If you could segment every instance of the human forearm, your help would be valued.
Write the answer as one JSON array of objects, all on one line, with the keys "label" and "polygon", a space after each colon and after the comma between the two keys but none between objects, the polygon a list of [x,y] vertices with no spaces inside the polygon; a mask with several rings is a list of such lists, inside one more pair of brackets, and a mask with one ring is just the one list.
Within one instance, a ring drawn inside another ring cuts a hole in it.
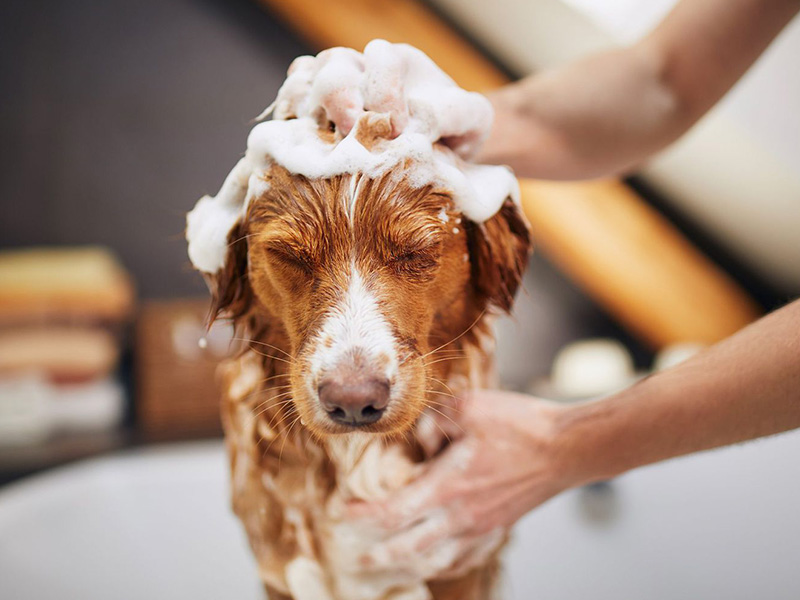
[{"label": "human forearm", "polygon": [[629,47],[599,54],[561,68],[528,78],[490,94],[495,110],[495,124],[478,160],[486,162],[508,164],[521,175],[551,179],[581,179],[613,174],[628,168],[678,135],[677,126],[678,105],[672,91],[660,82],[657,58]]},{"label": "human forearm", "polygon": [[737,82],[800,9],[800,0],[684,0],[648,35],[637,46],[642,52],[659,57],[659,79],[679,98],[682,109],[679,126],[686,130],[709,110]]},{"label": "human forearm", "polygon": [[627,390],[608,398],[572,408],[562,413],[556,437],[559,441],[559,462],[576,485],[617,475],[639,466],[698,451],[735,443],[800,427],[800,300],[760,320],[734,336],[673,369],[651,376]]},{"label": "human forearm", "polygon": [[606,52],[526,79],[490,94],[496,115],[495,125],[478,160],[511,165],[520,175],[556,179],[581,179],[627,172],[681,136],[729,90],[800,7],[799,0],[684,0],[653,32],[632,47]]}]

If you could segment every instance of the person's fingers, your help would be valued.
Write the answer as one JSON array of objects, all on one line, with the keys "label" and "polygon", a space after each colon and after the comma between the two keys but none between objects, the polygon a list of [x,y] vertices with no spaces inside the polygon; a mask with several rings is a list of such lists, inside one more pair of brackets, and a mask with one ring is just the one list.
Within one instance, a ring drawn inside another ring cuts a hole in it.
[{"label": "person's fingers", "polygon": [[[451,524],[446,511],[441,509],[428,515],[408,529],[392,537],[385,542],[377,544],[360,559],[361,564],[378,571],[386,569],[398,564],[403,565],[411,563],[421,554],[430,553],[431,549],[437,547],[441,541],[452,537]],[[444,565],[439,568],[444,568],[450,565]]]},{"label": "person's fingers", "polygon": [[[452,500],[451,495],[456,488],[452,483],[462,477],[474,460],[476,449],[472,439],[466,438],[452,444],[439,456],[433,460],[417,479],[398,492],[386,505],[386,512],[384,516],[390,519],[387,524],[394,524],[395,528],[404,528],[428,513],[446,505]],[[451,505],[448,510],[454,510]]]},{"label": "person's fingers", "polygon": [[448,579],[457,578],[466,575],[469,571],[486,564],[492,554],[498,551],[505,542],[508,536],[504,530],[498,528],[486,534],[479,536],[465,536],[462,542],[462,551],[456,560],[448,567],[437,573],[437,577]]},{"label": "person's fingers", "polygon": [[395,493],[393,497],[387,501],[371,503],[351,502],[345,507],[344,515],[347,520],[362,520],[370,522],[388,532],[400,532],[428,518],[437,511],[444,510],[458,527],[465,529],[471,527],[470,516],[462,511],[456,511],[458,504],[454,504],[450,496],[455,488],[452,484],[452,478],[461,478],[474,458],[475,446],[467,439],[453,444],[440,456],[432,460],[419,477]]},{"label": "person's fingers", "polygon": [[313,70],[313,65],[315,61],[315,57],[311,55],[302,55],[295,58],[290,65],[287,71],[287,75],[290,76],[299,71],[304,71]]},{"label": "person's fingers", "polygon": [[506,532],[500,528],[479,536],[460,535],[445,511],[441,511],[416,525],[411,529],[383,543],[377,545],[360,557],[359,561],[363,569],[373,572],[402,569],[412,570],[421,577],[435,577],[454,578],[465,574],[471,570],[486,563],[490,556],[498,551],[507,538]]},{"label": "person's fingers", "polygon": [[278,95],[280,99],[273,102],[273,116],[277,119],[286,119],[298,116],[301,102],[308,94],[311,88],[312,82],[318,68],[316,58],[312,56],[299,56],[291,64],[287,73],[287,78],[282,85]]},{"label": "person's fingers", "polygon": [[451,136],[443,136],[440,141],[445,145],[461,156],[467,158],[472,158],[476,153],[485,140],[486,135],[483,131],[471,130],[464,134]]},{"label": "person's fingers", "polygon": [[473,429],[493,420],[492,417],[492,403],[494,399],[495,390],[488,390],[476,389],[465,392],[458,400],[457,409],[460,411],[459,420],[466,429]]},{"label": "person's fingers", "polygon": [[319,54],[317,58],[321,65],[313,82],[309,100],[312,105],[317,104],[323,107],[327,117],[343,135],[347,135],[364,109],[360,83],[363,77],[363,67],[360,54],[352,50],[343,48],[333,48]]},{"label": "person's fingers", "polygon": [[408,121],[408,108],[406,103],[404,86],[407,66],[401,53],[397,52],[389,43],[382,40],[375,40],[367,45],[364,51],[365,72],[364,91],[364,109],[389,114],[392,126],[392,137],[397,137],[404,129]]},{"label": "person's fingers", "polygon": [[432,506],[436,506],[437,491],[439,484],[436,473],[431,474],[432,469],[429,469],[417,479],[395,494],[393,498],[388,501],[367,503],[363,502],[349,502],[345,509],[345,519],[350,520],[359,520],[372,521],[385,530],[391,532],[396,532],[407,528],[426,514]]},{"label": "person's fingers", "polygon": [[455,85],[438,90],[435,104],[424,99],[409,94],[409,103],[418,117],[426,121],[430,126],[430,133],[436,138],[432,141],[448,140],[453,151],[462,158],[469,158],[472,152],[476,151],[487,135],[492,121],[492,110],[489,101],[483,96],[477,93],[466,93]]},{"label": "person's fingers", "polygon": [[343,518],[349,521],[368,520],[376,521],[380,520],[381,515],[386,512],[387,507],[385,502],[368,502],[361,500],[352,500],[346,503],[343,512]]},{"label": "person's fingers", "polygon": [[438,413],[430,411],[425,411],[420,417],[417,422],[414,433],[416,440],[422,447],[426,459],[433,457],[439,453],[448,441],[448,434],[442,427]]},{"label": "person's fingers", "polygon": [[355,91],[351,89],[336,89],[326,94],[325,98],[321,104],[325,109],[328,119],[334,123],[336,127],[343,135],[347,135],[352,129],[363,110],[360,95]]},{"label": "person's fingers", "polygon": [[421,444],[427,458],[438,455],[442,450],[468,435],[468,429],[463,422],[463,400],[454,398],[446,404],[441,402],[436,405],[436,410],[427,411],[419,418],[415,432],[416,440]]},{"label": "person's fingers", "polygon": [[344,515],[346,520],[365,520],[374,522],[387,531],[399,531],[408,527],[442,504],[442,487],[446,484],[449,468],[447,463],[450,448],[443,455],[430,461],[417,478],[398,491],[388,501],[374,502],[349,502],[345,508]]}]

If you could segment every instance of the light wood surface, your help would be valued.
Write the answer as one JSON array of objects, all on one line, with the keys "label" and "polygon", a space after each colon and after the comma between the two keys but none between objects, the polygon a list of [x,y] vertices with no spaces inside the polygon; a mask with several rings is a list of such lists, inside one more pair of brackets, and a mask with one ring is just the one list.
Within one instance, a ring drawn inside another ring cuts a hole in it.
[{"label": "light wood surface", "polygon": [[362,50],[371,39],[381,38],[391,42],[405,42],[419,48],[435,60],[437,64],[467,90],[484,91],[506,84],[509,79],[468,42],[448,26],[429,9],[415,0],[259,0],[280,16],[313,46],[319,50],[334,46],[345,46]]},{"label": "light wood surface", "polygon": [[641,338],[656,347],[683,341],[712,343],[737,330],[758,316],[758,308],[727,275],[694,248],[686,238],[623,183],[611,180],[575,183],[521,180],[523,209],[535,227],[535,240],[562,270],[581,284],[585,291]]},{"label": "light wood surface", "polygon": [[[523,207],[533,227],[535,243],[569,276],[628,329],[655,348],[683,341],[713,342],[722,339],[758,317],[759,309],[742,289],[698,251],[674,227],[619,180],[567,183],[546,182],[521,179]],[[442,19],[417,0],[260,0],[318,49],[343,45],[361,50],[370,39],[381,38],[396,42],[408,42],[424,51],[467,90],[487,91],[508,82],[507,77]]]}]

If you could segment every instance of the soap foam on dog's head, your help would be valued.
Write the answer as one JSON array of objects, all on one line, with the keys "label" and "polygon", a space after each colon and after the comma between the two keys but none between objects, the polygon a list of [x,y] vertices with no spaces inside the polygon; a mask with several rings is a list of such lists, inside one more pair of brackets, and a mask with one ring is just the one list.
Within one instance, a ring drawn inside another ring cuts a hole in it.
[{"label": "soap foam on dog's head", "polygon": [[[272,113],[274,119],[256,125],[249,135],[246,154],[232,170],[216,197],[204,196],[186,218],[190,260],[198,270],[213,274],[225,265],[229,233],[243,213],[250,198],[258,196],[265,188],[259,175],[272,164],[280,164],[290,172],[310,179],[327,178],[346,173],[357,173],[373,179],[402,163],[413,165],[407,174],[412,185],[421,186],[432,184],[448,190],[465,216],[478,224],[494,216],[508,196],[518,201],[518,186],[512,172],[505,167],[480,165],[468,162],[487,137],[493,117],[491,105],[484,96],[461,89],[422,52],[410,46],[375,40],[367,45],[363,54],[347,48],[333,48],[315,56],[301,56],[293,62],[275,101],[262,116]],[[369,149],[359,141],[359,128],[368,112],[389,114],[390,133]],[[336,124],[336,130],[325,136],[330,123]]]}]

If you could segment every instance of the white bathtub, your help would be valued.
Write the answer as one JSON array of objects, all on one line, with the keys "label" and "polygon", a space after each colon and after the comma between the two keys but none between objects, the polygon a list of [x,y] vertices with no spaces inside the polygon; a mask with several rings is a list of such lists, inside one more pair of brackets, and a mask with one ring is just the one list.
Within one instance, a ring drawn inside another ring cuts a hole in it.
[{"label": "white bathtub", "polygon": [[[608,489],[578,490],[563,495],[522,520],[507,558],[507,598],[515,600],[755,599],[790,600],[800,599],[800,433],[791,434],[644,469],[615,481]],[[252,600],[263,598],[244,537],[228,508],[226,467],[220,443],[197,443],[132,452],[69,467],[19,483],[0,492],[0,599],[5,600],[160,600]]]}]

